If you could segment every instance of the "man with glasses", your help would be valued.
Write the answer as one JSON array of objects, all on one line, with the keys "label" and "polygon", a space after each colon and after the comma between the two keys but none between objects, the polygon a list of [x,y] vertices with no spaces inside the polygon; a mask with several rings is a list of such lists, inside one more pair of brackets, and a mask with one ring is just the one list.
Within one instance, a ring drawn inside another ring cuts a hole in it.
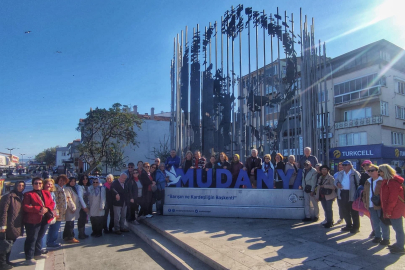
[{"label": "man with glasses", "polygon": [[[317,177],[317,172],[315,168],[313,168],[311,163],[308,159],[304,163],[304,168],[302,178],[302,186],[300,186],[300,189],[304,189],[304,204],[305,218],[301,221],[306,222],[314,221],[313,222],[318,221],[319,217],[319,209],[318,202],[315,196],[315,189],[318,178]],[[312,218],[310,208],[311,202],[314,208],[314,214]]]},{"label": "man with glasses", "polygon": [[356,196],[357,189],[359,185],[360,181],[360,173],[354,169],[353,169],[351,161],[345,160],[342,164],[343,170],[339,172],[335,181],[335,185],[338,189],[338,199],[342,208],[342,212],[346,223],[345,227],[340,230],[345,231],[350,231],[350,233],[354,234],[359,232],[360,224],[359,213],[352,209],[352,205],[355,200]]}]

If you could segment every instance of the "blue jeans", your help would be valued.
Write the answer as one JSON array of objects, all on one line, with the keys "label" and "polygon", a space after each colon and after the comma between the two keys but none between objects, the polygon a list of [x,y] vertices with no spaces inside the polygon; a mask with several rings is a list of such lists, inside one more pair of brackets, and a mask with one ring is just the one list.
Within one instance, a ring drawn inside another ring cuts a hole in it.
[{"label": "blue jeans", "polygon": [[390,231],[389,227],[382,222],[381,221],[380,219],[381,211],[380,209],[376,210],[375,211],[374,207],[369,207],[370,219],[372,227],[375,233],[375,237],[377,238],[381,238],[384,240],[389,240],[390,238]]},{"label": "blue jeans", "polygon": [[61,221],[56,221],[55,223],[49,226],[49,228],[47,238],[46,245],[50,247],[56,245],[56,241],[58,237],[59,229],[60,229]]},{"label": "blue jeans", "polygon": [[328,200],[322,199],[321,202],[323,208],[325,213],[325,218],[326,216],[327,223],[333,224],[333,212],[332,208],[333,200]]},{"label": "blue jeans", "polygon": [[36,224],[31,224],[27,223],[25,224],[26,234],[26,239],[24,244],[24,248],[26,260],[34,259],[33,258],[34,256],[38,256],[41,255],[42,243],[42,239],[44,236],[49,226],[49,225],[45,219],[40,223]]},{"label": "blue jeans", "polygon": [[403,218],[401,217],[397,219],[390,219],[392,226],[396,234],[396,241],[395,246],[401,249],[404,249],[404,237],[405,239],[404,233],[403,222]]}]

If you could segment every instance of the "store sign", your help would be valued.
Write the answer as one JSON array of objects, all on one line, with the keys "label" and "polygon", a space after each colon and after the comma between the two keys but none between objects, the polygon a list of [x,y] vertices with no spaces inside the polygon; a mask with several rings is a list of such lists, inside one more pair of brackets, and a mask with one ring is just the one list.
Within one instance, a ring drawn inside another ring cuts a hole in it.
[{"label": "store sign", "polygon": [[5,156],[0,156],[0,166],[6,166],[7,164],[7,160]]},{"label": "store sign", "polygon": [[361,146],[343,147],[335,148],[330,150],[330,158],[335,159],[355,159],[368,158],[366,159],[375,158],[380,158],[382,149],[381,145],[364,145],[366,146]]},{"label": "store sign", "polygon": [[19,163],[19,157],[17,156],[12,155],[12,162],[15,163]]},{"label": "store sign", "polygon": [[405,157],[405,151],[401,151],[400,149],[395,149],[395,157]]}]

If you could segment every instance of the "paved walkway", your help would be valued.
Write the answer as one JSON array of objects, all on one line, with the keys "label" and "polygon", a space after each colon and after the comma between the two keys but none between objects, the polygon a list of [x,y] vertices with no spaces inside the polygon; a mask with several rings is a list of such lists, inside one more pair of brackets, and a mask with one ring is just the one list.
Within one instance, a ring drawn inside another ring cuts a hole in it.
[{"label": "paved walkway", "polygon": [[[345,225],[340,225],[328,230],[318,223],[303,223],[299,221],[291,220],[220,218],[196,217],[164,216],[157,216],[143,221],[145,223],[171,238],[184,244],[190,252],[200,254],[206,261],[213,260],[221,266],[215,268],[234,269],[367,269],[405,269],[405,256],[389,254],[389,251],[385,247],[373,244],[368,237],[371,231],[371,226],[368,217],[361,217],[361,232],[357,234],[343,233],[339,230]],[[395,243],[395,234],[391,228],[391,243]],[[334,213],[337,221],[337,207],[335,206]]]}]

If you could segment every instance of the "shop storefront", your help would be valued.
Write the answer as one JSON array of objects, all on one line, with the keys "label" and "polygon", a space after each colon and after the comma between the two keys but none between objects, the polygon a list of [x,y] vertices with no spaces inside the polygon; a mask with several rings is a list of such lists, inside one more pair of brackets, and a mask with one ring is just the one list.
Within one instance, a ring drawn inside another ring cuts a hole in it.
[{"label": "shop storefront", "polygon": [[338,147],[330,149],[329,153],[332,167],[336,172],[337,170],[338,163],[345,160],[349,160],[353,163],[353,167],[357,170],[361,170],[361,163],[365,160],[371,160],[373,164],[379,165],[382,164],[389,164],[393,167],[400,167],[404,171],[405,152],[405,148],[401,147],[389,147],[382,144],[376,144],[374,145],[364,145],[344,147]]}]

